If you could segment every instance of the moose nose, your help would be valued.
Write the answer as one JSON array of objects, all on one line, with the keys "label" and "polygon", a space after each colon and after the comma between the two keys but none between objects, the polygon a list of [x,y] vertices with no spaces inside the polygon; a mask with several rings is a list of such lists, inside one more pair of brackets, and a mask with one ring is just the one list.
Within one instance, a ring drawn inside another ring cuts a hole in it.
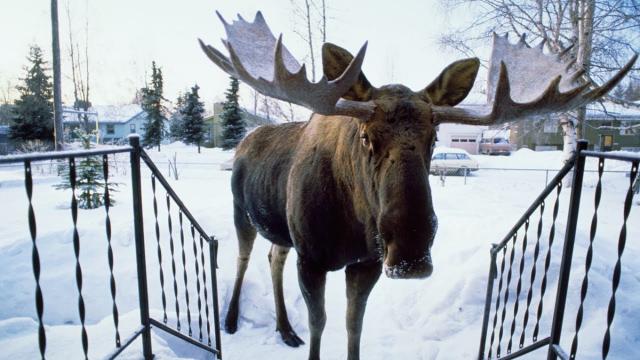
[{"label": "moose nose", "polygon": [[432,273],[433,269],[433,265],[430,250],[427,250],[425,255],[417,257],[413,256],[406,256],[409,254],[403,254],[394,244],[390,244],[387,249],[386,255],[384,261],[384,270],[387,277],[394,279],[420,279],[429,277]]},{"label": "moose nose", "polygon": [[384,264],[384,269],[386,276],[392,279],[423,279],[429,277],[433,271],[433,266],[430,253],[424,256],[424,257],[412,260],[402,260],[395,264],[391,261],[394,259],[387,258]]}]

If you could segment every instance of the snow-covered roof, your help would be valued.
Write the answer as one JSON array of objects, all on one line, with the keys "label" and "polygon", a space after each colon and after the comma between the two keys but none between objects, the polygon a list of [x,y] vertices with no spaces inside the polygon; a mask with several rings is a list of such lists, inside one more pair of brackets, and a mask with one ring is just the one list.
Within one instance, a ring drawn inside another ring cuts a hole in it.
[{"label": "snow-covered roof", "polygon": [[[633,120],[640,121],[640,103],[638,103],[638,107],[626,107],[622,105],[610,102],[594,102],[587,105],[587,120],[619,119],[624,120]],[[480,98],[484,94],[475,93],[471,93],[460,106],[471,109],[475,108],[479,109],[483,106]]]},{"label": "snow-covered roof", "polygon": [[[127,104],[125,105],[99,105],[93,106],[89,109],[89,113],[97,113],[98,121],[102,123],[125,123],[143,111],[139,104]],[[77,116],[73,113],[64,113],[64,122],[73,122],[77,121]],[[89,119],[93,121],[95,120],[95,115],[90,115]],[[64,109],[74,111],[72,108],[65,107]]]},{"label": "snow-covered roof", "polygon": [[482,136],[482,137],[486,139],[497,138],[506,138],[506,139],[510,138],[510,130],[508,129],[488,129],[483,131]]},{"label": "snow-covered roof", "polygon": [[433,151],[433,154],[442,153],[461,153],[468,154],[468,152],[463,149],[458,148],[444,147],[435,147]]},{"label": "snow-covered roof", "polygon": [[599,120],[605,118],[618,118],[628,120],[635,120],[640,121],[640,109],[636,108],[628,107],[610,102],[600,103],[597,102],[587,105],[587,120]]}]

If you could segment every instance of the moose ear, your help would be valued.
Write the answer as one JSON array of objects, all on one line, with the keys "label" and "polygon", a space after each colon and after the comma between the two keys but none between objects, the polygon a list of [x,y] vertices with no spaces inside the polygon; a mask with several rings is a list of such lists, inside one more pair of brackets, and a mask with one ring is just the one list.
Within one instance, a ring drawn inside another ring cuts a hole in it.
[{"label": "moose ear", "polygon": [[[346,50],[338,46],[331,43],[324,43],[322,49],[323,71],[328,80],[333,80],[340,76],[348,66],[354,56]],[[361,71],[354,85],[341,97],[345,99],[355,101],[369,101],[371,97],[372,86],[371,85],[362,72]]]},{"label": "moose ear", "polygon": [[422,91],[422,95],[427,95],[433,105],[445,105],[454,106],[461,102],[469,93],[474,83],[480,64],[478,58],[470,58],[454,62],[445,68],[437,78]]}]

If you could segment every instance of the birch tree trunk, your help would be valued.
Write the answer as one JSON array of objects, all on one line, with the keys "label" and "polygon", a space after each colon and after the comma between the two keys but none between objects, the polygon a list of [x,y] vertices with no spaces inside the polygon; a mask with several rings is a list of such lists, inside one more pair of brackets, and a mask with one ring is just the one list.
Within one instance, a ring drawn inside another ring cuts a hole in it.
[{"label": "birch tree trunk", "polygon": [[[577,44],[576,55],[576,68],[585,70],[585,76],[589,75],[591,60],[593,32],[593,21],[595,9],[595,0],[573,0],[570,11],[571,23]],[[584,137],[586,112],[586,107],[584,106],[572,112],[571,114],[560,114],[560,122],[563,132],[563,163],[566,163],[576,154],[577,142],[578,137]],[[573,176],[566,176],[563,182],[564,188],[570,188],[572,185]]]}]

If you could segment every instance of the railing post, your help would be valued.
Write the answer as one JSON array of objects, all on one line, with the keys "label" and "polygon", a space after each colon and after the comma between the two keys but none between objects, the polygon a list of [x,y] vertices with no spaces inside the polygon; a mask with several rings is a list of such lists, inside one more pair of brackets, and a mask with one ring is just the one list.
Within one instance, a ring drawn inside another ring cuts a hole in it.
[{"label": "railing post", "polygon": [[137,270],[141,324],[144,328],[142,335],[143,355],[145,360],[149,360],[153,358],[151,342],[151,336],[148,293],[145,253],[144,231],[143,222],[141,185],[140,162],[141,151],[139,135],[134,134],[129,136],[129,142],[133,150],[130,155],[131,167],[133,209]]},{"label": "railing post", "polygon": [[217,356],[218,359],[222,359],[220,330],[219,311],[218,295],[217,286],[217,264],[218,242],[214,236],[209,236],[209,249],[211,273],[211,279],[213,307],[214,325],[215,339],[216,349],[218,353]]},{"label": "railing post", "polygon": [[493,292],[494,280],[497,275],[496,256],[495,249],[497,244],[493,244],[490,252],[491,256],[490,261],[490,269],[488,279],[487,289],[485,303],[483,320],[481,334],[481,340],[479,349],[478,360],[483,360],[484,358],[485,346],[491,307],[492,298]]},{"label": "railing post", "polygon": [[587,149],[588,142],[585,140],[579,140],[577,146],[573,178],[565,236],[564,246],[559,273],[557,292],[554,310],[548,353],[548,359],[553,360],[558,359],[553,349],[553,345],[559,345],[560,341],[567,294],[574,245],[579,211],[584,172],[585,158],[580,156],[582,151]]}]

